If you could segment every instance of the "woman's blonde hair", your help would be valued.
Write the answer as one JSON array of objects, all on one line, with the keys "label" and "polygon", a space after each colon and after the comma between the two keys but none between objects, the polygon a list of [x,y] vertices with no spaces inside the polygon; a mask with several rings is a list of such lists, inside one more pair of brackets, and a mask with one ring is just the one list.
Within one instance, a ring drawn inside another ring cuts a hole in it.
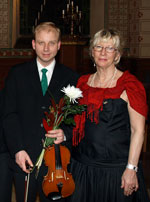
[{"label": "woman's blonde hair", "polygon": [[92,54],[92,52],[93,48],[101,42],[101,41],[106,42],[111,39],[112,39],[112,40],[114,44],[114,46],[120,54],[120,58],[119,56],[118,58],[115,62],[115,64],[118,64],[123,51],[123,41],[119,32],[120,31],[118,31],[111,29],[103,29],[99,31],[98,31],[91,40],[90,42],[90,46],[89,51],[90,51],[90,55],[93,59]]}]

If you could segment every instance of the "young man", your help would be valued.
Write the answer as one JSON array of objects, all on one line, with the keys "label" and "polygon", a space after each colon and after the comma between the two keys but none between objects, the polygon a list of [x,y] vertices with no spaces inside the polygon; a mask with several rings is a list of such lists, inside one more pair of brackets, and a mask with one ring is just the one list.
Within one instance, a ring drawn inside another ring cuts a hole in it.
[{"label": "young man", "polygon": [[[52,22],[45,22],[37,26],[35,30],[34,37],[32,41],[32,46],[35,51],[37,56],[36,60],[22,64],[20,64],[12,68],[7,78],[4,90],[4,129],[8,147],[11,153],[12,160],[11,161],[11,165],[14,171],[15,179],[17,202],[23,202],[24,198],[25,174],[29,172],[26,166],[26,161],[31,166],[33,166],[42,149],[42,141],[45,137],[45,131],[43,127],[42,120],[44,116],[44,112],[47,111],[50,105],[50,91],[57,104],[63,95],[61,89],[69,84],[72,85],[76,85],[78,77],[72,70],[60,64],[56,64],[55,57],[61,45],[60,36],[60,31]],[[28,201],[33,202],[35,201],[37,191],[39,191],[41,201],[43,202],[50,201],[44,195],[42,191],[42,184],[43,176],[47,174],[47,168],[43,165],[40,170],[37,180],[35,178],[35,171],[30,176],[30,180],[28,196]],[[56,139],[55,143],[57,144],[64,141],[65,128],[64,125],[64,133],[62,129],[49,131],[47,135],[50,137],[55,137]],[[42,69],[46,69],[46,74],[48,85],[48,89],[46,92],[42,92],[41,82],[42,78]]]}]

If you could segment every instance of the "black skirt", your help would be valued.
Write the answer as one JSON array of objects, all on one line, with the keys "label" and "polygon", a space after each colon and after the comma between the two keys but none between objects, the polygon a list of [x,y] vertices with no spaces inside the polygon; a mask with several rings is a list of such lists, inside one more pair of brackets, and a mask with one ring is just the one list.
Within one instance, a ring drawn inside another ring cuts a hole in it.
[{"label": "black skirt", "polygon": [[80,162],[74,159],[72,159],[70,171],[72,172],[75,182],[75,186],[76,184],[75,190],[72,196],[67,198],[67,202],[150,202],[146,189],[143,175],[142,168],[139,164],[139,170],[137,174],[138,178],[139,187],[137,191],[132,193],[132,195],[128,196],[124,196],[124,191],[121,187],[121,178],[123,173],[125,169],[125,165],[121,164],[104,164],[97,166],[93,166],[83,163]]}]

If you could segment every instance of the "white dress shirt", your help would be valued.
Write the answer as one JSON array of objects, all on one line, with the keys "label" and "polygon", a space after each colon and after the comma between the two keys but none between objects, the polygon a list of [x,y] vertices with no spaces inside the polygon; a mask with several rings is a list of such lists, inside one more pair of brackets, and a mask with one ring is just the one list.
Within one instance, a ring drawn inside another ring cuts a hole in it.
[{"label": "white dress shirt", "polygon": [[41,82],[42,76],[42,71],[40,71],[44,68],[48,70],[46,73],[48,84],[49,85],[53,72],[56,62],[55,58],[49,65],[45,67],[41,65],[39,61],[37,59],[37,64],[40,80]]}]

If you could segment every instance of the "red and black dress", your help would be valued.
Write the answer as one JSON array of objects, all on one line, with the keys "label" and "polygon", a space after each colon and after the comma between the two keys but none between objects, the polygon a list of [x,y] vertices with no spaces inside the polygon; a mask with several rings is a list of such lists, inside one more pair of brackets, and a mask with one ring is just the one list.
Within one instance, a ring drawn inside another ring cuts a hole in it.
[{"label": "red and black dress", "polygon": [[75,180],[76,188],[74,194],[67,200],[70,202],[142,202],[149,202],[144,181],[141,163],[139,161],[137,177],[138,176],[139,187],[138,191],[127,197],[123,193],[124,189],[121,189],[121,177],[124,171],[128,161],[128,157],[130,142],[131,130],[127,104],[120,96],[124,90],[126,91],[131,107],[139,113],[146,117],[147,113],[146,97],[143,85],[132,75],[127,70],[118,80],[116,86],[112,88],[96,88],[90,87],[87,83],[90,75],[83,76],[79,79],[77,87],[81,89],[83,93],[83,99],[80,99],[80,104],[87,104],[87,111],[82,114],[75,117],[76,125],[73,131],[73,142],[74,146],[72,156],[71,171]]}]

